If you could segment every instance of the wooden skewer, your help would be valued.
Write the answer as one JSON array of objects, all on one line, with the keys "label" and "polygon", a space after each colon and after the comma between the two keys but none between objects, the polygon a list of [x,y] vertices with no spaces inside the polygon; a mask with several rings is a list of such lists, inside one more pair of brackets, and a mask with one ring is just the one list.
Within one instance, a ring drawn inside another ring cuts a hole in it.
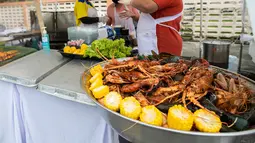
[{"label": "wooden skewer", "polygon": [[103,59],[103,60],[108,61],[110,61],[103,55],[102,54],[98,49],[97,47],[96,50],[98,53]]}]

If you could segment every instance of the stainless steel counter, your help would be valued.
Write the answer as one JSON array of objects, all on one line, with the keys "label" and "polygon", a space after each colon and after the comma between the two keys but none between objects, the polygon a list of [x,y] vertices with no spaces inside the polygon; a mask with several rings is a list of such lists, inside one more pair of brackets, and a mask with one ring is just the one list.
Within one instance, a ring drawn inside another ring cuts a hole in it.
[{"label": "stainless steel counter", "polygon": [[82,73],[94,64],[96,63],[95,61],[87,60],[88,61],[82,60],[84,61],[78,60],[72,60],[60,68],[44,79],[38,84],[38,90],[45,93],[65,99],[90,105],[95,105],[92,100],[91,100],[86,96],[84,91],[81,86],[81,79]]},{"label": "stainless steel counter", "polygon": [[42,50],[12,62],[2,67],[0,67],[0,80],[1,80],[29,87],[36,87],[38,82],[42,80],[44,78],[49,75],[57,69],[65,64],[70,60],[66,58],[63,58],[61,54],[55,50],[52,50],[48,52]]},{"label": "stainless steel counter", "polygon": [[1,80],[21,85],[28,87],[34,87],[38,90],[45,93],[64,99],[70,100],[81,103],[91,105],[95,105],[86,95],[84,91],[81,86],[81,77],[83,72],[91,67],[97,61],[87,60],[72,60],[65,58],[63,58],[61,54],[55,50],[51,50],[50,52],[40,51],[37,52],[20,59],[12,62],[0,68],[0,80]]}]

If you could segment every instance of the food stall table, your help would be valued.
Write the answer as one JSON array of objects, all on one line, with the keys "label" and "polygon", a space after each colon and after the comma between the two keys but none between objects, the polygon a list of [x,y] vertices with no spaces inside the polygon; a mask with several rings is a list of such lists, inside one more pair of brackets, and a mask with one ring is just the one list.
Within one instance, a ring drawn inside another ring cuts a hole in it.
[{"label": "food stall table", "polygon": [[[18,60],[4,66],[0,68],[0,85],[2,92],[6,94],[0,96],[3,107],[0,110],[4,109],[0,124],[5,123],[5,125],[0,130],[0,141],[6,142],[21,143],[25,142],[30,143],[36,142],[37,143],[43,142],[52,143],[65,143],[73,142],[78,143],[82,142],[113,143],[118,142],[118,136],[97,113],[97,109],[91,101],[86,98],[80,85],[80,77],[84,69],[80,61],[71,61],[62,57],[58,52],[53,50],[49,53],[45,53],[44,51],[40,51]],[[46,87],[56,87],[57,94],[53,94],[47,90],[45,91]],[[94,62],[88,61],[81,61],[89,67]],[[72,100],[73,97],[76,97],[74,102],[67,100]],[[68,96],[74,94],[74,93],[78,96]],[[43,93],[47,91],[48,94]]]},{"label": "food stall table", "polygon": [[19,103],[18,97],[18,93],[16,88],[14,84],[2,81],[0,81],[0,92],[1,90],[0,97],[0,142],[3,143],[23,143],[24,141],[23,135],[24,131],[24,128],[20,125],[22,125],[21,122],[19,108],[17,108],[21,106],[17,106]]},{"label": "food stall table", "polygon": [[44,78],[63,65],[69,61],[69,59],[65,58],[64,58],[55,50],[48,51],[48,52],[42,50],[37,52],[36,52],[25,57],[10,63],[2,67],[0,67],[0,78],[1,80],[21,85],[28,87],[36,87],[38,82]]},{"label": "food stall table", "polygon": [[24,122],[26,143],[118,143],[118,138],[117,134],[114,134],[110,126],[108,126],[101,116],[97,113],[97,107],[78,103],[66,100],[43,93],[33,88],[25,88],[21,86],[17,85],[17,88],[20,94],[20,100],[22,108],[22,114],[24,117]]},{"label": "food stall table", "polygon": [[92,66],[92,65],[96,63],[96,61],[90,60],[72,60],[62,67],[60,68],[56,71],[43,80],[38,84],[38,90],[45,93],[62,98],[73,101],[95,106],[95,105],[84,93],[84,91],[81,86],[81,82],[80,82],[82,74],[86,68],[88,68]]},{"label": "food stall table", "polygon": [[64,58],[56,51],[51,51],[46,55],[43,51],[39,51],[17,60],[10,63],[1,67],[0,68],[0,91],[1,89],[0,98],[0,106],[1,104],[0,113],[0,143],[21,143],[25,142],[25,131],[23,121],[23,116],[21,112],[20,96],[16,83],[27,87],[31,87],[36,88],[37,82],[55,70],[60,66],[64,64],[70,60],[65,58]]},{"label": "food stall table", "polygon": [[[98,113],[97,108],[93,102],[85,95],[80,83],[81,76],[84,71],[85,70],[95,63],[95,61],[90,61],[72,60],[41,81],[38,85],[38,90],[43,93],[37,93],[38,97],[31,96],[27,96],[24,90],[24,97],[20,97],[27,102],[27,106],[26,110],[29,110],[31,121],[33,118],[33,122],[30,122],[29,129],[32,129],[34,134],[32,139],[38,143],[42,143],[46,142],[50,143],[61,142],[74,142],[81,143],[79,142],[94,143],[113,143],[118,142],[118,134],[112,130]],[[46,137],[46,140],[41,140],[40,136]],[[34,103],[39,99],[40,103]],[[44,125],[41,125],[42,121]],[[43,94],[46,93],[49,95]]]}]

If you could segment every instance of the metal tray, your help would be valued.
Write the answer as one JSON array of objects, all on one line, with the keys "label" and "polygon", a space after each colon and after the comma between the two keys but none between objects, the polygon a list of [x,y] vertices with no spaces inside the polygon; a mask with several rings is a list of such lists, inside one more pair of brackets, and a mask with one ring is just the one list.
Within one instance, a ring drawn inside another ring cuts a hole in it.
[{"label": "metal tray", "polygon": [[38,82],[40,81],[60,67],[65,64],[70,60],[66,58],[63,58],[56,50],[52,50],[48,52],[42,50],[37,52],[36,52],[27,56],[12,62],[4,66],[0,67],[0,80],[1,80],[21,85],[28,87],[36,87]]},{"label": "metal tray", "polygon": [[[66,57],[72,59],[88,60],[95,60],[96,61],[101,62],[104,61],[100,58],[91,57],[93,58],[86,57],[83,57],[83,55],[79,55],[67,53],[64,53],[63,49],[62,49],[58,51],[63,57]],[[132,50],[131,53],[131,57],[138,55],[136,51],[134,50]]]},{"label": "metal tray", "polygon": [[64,53],[63,49],[58,51],[60,52],[59,53],[64,57],[66,57],[72,59],[88,60],[92,59],[90,60],[95,60],[99,62],[103,61],[103,60],[98,58],[92,57],[94,58],[83,57],[83,55],[79,55],[67,53]]},{"label": "metal tray", "polygon": [[[101,115],[112,127],[115,130],[124,138],[128,140],[133,143],[158,143],[156,142],[163,143],[167,142],[176,143],[182,143],[186,142],[197,143],[240,143],[255,143],[255,129],[237,132],[225,133],[208,133],[189,131],[183,131],[166,128],[150,125],[137,120],[130,119],[116,112],[111,111],[99,103],[93,96],[91,92],[88,88],[87,83],[91,76],[89,72],[90,71],[86,71],[81,78],[81,84],[87,86],[83,87],[86,92],[88,97],[92,99],[96,103],[99,108],[98,112],[99,111]],[[239,75],[243,80],[247,81],[247,84],[253,89],[255,89],[255,82],[241,75]],[[213,68],[227,72],[227,73],[236,74],[227,70],[212,66]],[[103,66],[107,63],[105,62],[101,62],[100,65]],[[124,58],[119,60],[125,60]]]},{"label": "metal tray", "polygon": [[81,103],[89,105],[95,106],[95,103],[89,98],[86,95],[80,84],[79,80],[84,71],[84,69],[89,69],[93,64],[97,63],[97,61],[89,60],[72,60],[66,64],[38,83],[38,90],[45,93],[61,98]]},{"label": "metal tray", "polygon": [[7,46],[9,47],[1,46],[0,44],[0,51],[4,51],[17,50],[18,52],[18,54],[11,58],[0,62],[0,67],[7,64],[12,62],[23,57],[28,55],[37,51],[37,50],[33,48],[29,48],[17,46]]}]

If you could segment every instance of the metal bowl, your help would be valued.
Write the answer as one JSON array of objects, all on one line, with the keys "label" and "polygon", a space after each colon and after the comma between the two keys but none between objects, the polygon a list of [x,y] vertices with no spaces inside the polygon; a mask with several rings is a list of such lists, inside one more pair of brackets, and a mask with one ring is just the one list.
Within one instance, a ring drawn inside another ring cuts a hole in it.
[{"label": "metal bowl", "polygon": [[[111,111],[99,103],[93,96],[91,92],[88,88],[88,81],[91,76],[88,69],[88,71],[84,73],[81,80],[83,87],[87,94],[95,103],[99,107],[99,111],[101,115],[112,128],[120,134],[124,138],[133,143],[166,143],[164,142],[179,143],[189,142],[194,143],[255,143],[255,129],[237,132],[223,133],[207,133],[191,131],[183,131],[160,127],[147,124],[140,121],[131,119],[124,116],[116,112]],[[243,76],[239,75],[243,79],[251,86],[251,88],[255,89],[255,82]],[[217,67],[212,67],[217,69],[222,70],[229,73],[236,74]],[[104,66],[107,62],[101,62],[100,65]]]}]

